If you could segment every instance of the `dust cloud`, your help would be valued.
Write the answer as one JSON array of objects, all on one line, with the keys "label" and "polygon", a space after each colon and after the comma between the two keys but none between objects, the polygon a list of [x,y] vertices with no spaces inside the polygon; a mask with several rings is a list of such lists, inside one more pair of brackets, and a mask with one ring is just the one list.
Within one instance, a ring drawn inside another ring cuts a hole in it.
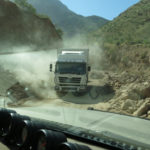
[{"label": "dust cloud", "polygon": [[[49,67],[50,63],[53,63],[54,65],[56,58],[56,50],[47,50],[49,51],[31,52],[27,52],[9,55],[1,55],[0,58],[0,64],[3,69],[8,71],[15,76],[15,77],[21,84],[25,85],[33,90],[41,97],[47,98],[55,96],[54,93],[50,92],[54,87],[54,73],[49,71]],[[28,47],[16,47],[16,50],[14,51],[28,51],[33,50]]]},{"label": "dust cloud", "polygon": [[[49,65],[53,63],[53,72],[54,70],[55,62],[57,58],[57,51],[58,50],[54,49],[44,51],[28,52],[33,50],[32,47],[14,47],[13,50],[8,48],[6,52],[13,51],[18,52],[22,52],[22,53],[7,55],[0,55],[0,66],[5,70],[9,71],[16,79],[18,81],[22,84],[31,89],[42,98],[57,98],[56,94],[54,90],[54,73],[49,71]],[[76,36],[76,37],[69,39],[65,39],[63,48],[77,48],[82,49],[80,48],[85,48],[90,50],[89,58],[90,60],[89,65],[91,65],[92,69],[92,70],[98,68],[99,68],[99,61],[101,57],[101,49],[99,48],[97,44],[89,45],[84,38],[80,36]]]},{"label": "dust cloud", "polygon": [[87,42],[87,38],[85,36],[79,35],[77,35],[72,38],[66,39],[68,38],[64,39],[64,48],[77,48],[81,49],[81,48],[85,49],[89,49],[89,65],[91,66],[92,70],[98,69],[99,71],[100,67],[100,62],[102,54],[102,50],[96,42],[92,44],[90,44]]}]

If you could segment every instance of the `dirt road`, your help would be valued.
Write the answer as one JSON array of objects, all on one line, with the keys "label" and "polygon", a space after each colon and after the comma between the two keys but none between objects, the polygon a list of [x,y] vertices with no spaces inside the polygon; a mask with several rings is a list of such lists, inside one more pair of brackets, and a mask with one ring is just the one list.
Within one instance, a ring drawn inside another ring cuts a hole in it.
[{"label": "dirt road", "polygon": [[[0,86],[1,104],[4,105],[4,96],[6,96],[6,90],[15,83],[18,82],[28,87],[30,87],[29,90],[34,91],[40,99],[33,97],[26,98],[16,103],[15,102],[9,103],[8,107],[33,107],[47,105],[51,105],[64,106],[68,107],[86,109],[90,107],[101,110],[114,112],[123,114],[134,115],[150,118],[149,108],[150,98],[150,86],[149,88],[150,82],[147,78],[142,78],[141,76],[137,76],[137,73],[124,71],[125,72],[117,73],[109,71],[95,70],[92,68],[91,72],[89,75],[90,82],[88,84],[89,90],[86,94],[78,96],[74,96],[71,92],[65,95],[60,96],[55,93],[54,88],[54,72],[49,72],[49,64],[52,63],[55,67],[56,55],[56,50],[51,50],[48,52],[42,52],[19,54],[4,56],[0,56]],[[6,103],[10,101],[6,97]]]}]

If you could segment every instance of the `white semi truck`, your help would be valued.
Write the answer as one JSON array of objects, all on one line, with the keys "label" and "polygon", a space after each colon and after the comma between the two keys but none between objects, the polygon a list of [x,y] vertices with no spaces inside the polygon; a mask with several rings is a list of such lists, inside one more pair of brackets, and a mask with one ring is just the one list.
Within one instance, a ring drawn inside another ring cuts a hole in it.
[{"label": "white semi truck", "polygon": [[[57,52],[57,60],[55,66],[55,75],[54,79],[55,83],[55,90],[59,92],[71,92],[80,93],[85,92],[87,88],[88,78],[88,72],[90,71],[89,60],[89,49],[58,49]],[[52,64],[50,64],[50,71],[52,71]]]}]

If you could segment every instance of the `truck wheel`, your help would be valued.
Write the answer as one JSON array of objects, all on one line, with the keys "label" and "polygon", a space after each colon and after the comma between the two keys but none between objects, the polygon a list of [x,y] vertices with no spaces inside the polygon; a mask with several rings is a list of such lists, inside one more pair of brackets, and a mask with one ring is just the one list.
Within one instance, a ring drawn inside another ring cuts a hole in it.
[{"label": "truck wheel", "polygon": [[93,99],[95,99],[99,97],[100,93],[98,88],[96,87],[91,87],[90,91],[89,92],[89,96]]}]

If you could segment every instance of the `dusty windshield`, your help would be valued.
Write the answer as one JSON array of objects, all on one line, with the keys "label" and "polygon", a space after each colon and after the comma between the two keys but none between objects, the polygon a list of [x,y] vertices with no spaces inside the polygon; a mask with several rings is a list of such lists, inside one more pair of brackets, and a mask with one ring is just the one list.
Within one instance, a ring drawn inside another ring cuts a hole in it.
[{"label": "dusty windshield", "polygon": [[67,63],[69,62],[65,63],[56,63],[56,68],[55,73],[58,73],[63,74],[67,73],[70,74],[68,73],[75,74],[85,74],[86,72],[86,64],[84,63],[75,63],[77,62],[73,63]]},{"label": "dusty windshield", "polygon": [[[141,132],[141,142],[146,136],[148,140],[149,136],[146,131],[148,124],[145,120],[149,121],[150,117],[150,50],[150,34],[149,30],[150,24],[150,0],[118,0],[114,1],[106,0],[46,0],[0,0],[0,106],[8,108],[16,109],[22,113],[28,112],[32,116],[31,111],[35,111],[36,117],[43,117],[44,115],[48,117],[47,112],[54,115],[51,119],[56,121],[70,124],[77,127],[81,126],[96,131],[102,126],[109,127],[105,131],[109,129],[113,132],[117,133],[117,127],[124,127],[126,131],[136,137],[138,137],[133,127]],[[122,117],[114,118],[109,114],[121,114]],[[143,128],[139,127],[135,121],[138,116],[140,119],[139,123]],[[120,120],[128,116],[133,116],[128,120],[124,121]],[[119,134],[124,133],[126,137],[132,138],[120,129]],[[116,123],[114,127],[110,126],[111,122]],[[130,124],[129,128],[126,123]],[[141,119],[143,122],[140,124]]]}]

